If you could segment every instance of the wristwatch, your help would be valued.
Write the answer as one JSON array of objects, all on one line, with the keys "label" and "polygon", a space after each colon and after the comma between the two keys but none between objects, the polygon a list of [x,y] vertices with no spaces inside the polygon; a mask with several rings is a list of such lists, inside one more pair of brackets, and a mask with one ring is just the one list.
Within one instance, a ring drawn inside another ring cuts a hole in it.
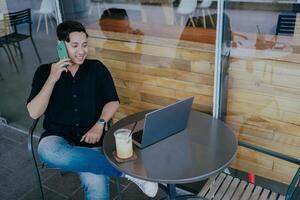
[{"label": "wristwatch", "polygon": [[105,119],[101,118],[99,119],[98,119],[97,123],[98,123],[102,125],[105,131],[106,131],[106,125],[107,123]]}]

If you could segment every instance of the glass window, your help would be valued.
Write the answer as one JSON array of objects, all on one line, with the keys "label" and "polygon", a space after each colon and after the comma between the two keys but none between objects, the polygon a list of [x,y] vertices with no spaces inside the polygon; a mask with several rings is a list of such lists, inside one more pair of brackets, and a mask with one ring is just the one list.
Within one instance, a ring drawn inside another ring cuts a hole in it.
[{"label": "glass window", "polygon": [[158,1],[154,0],[116,0],[108,1],[102,0],[80,1],[75,2],[64,0],[62,4],[63,19],[80,20],[87,27],[89,35],[89,58],[101,60],[111,71],[121,99],[121,107],[116,117],[118,119],[138,111],[167,105],[181,99],[191,96],[195,96],[194,109],[210,113],[212,112],[214,56],[216,32],[215,28],[216,20],[216,2],[203,5],[201,1],[169,0]]},{"label": "glass window", "polygon": [[[235,1],[225,1],[225,6],[224,15],[229,18],[231,34],[230,55],[228,64],[223,66],[222,71],[222,98],[223,102],[222,109],[223,119],[236,131],[239,140],[245,141],[251,143],[286,154],[294,156],[299,158],[300,146],[299,128],[300,122],[300,95],[299,91],[300,81],[299,55],[300,51],[300,42],[298,26],[299,22],[298,11],[299,13],[299,4],[294,1]],[[249,151],[245,149],[240,149],[237,158],[231,166],[246,171],[251,171],[259,175],[282,182],[289,183],[296,170],[296,167],[279,160],[275,159]]]},{"label": "glass window", "polygon": [[[52,62],[56,60],[56,34],[55,30],[56,24],[56,16],[55,1],[49,0],[35,1],[37,0],[23,1],[9,1],[1,0],[0,3],[0,74],[0,116],[3,121],[6,121],[12,125],[17,126],[23,129],[28,129],[31,123],[31,119],[28,115],[26,108],[26,101],[30,91],[32,78],[35,71],[40,64]],[[11,16],[19,16],[14,18]]]}]

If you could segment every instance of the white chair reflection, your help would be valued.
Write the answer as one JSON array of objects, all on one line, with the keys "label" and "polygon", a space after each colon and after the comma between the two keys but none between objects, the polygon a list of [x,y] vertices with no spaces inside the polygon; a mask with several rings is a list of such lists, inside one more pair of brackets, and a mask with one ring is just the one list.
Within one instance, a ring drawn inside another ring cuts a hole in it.
[{"label": "white chair reflection", "polygon": [[38,32],[40,27],[42,17],[44,16],[45,25],[46,31],[47,36],[48,34],[48,17],[51,24],[53,28],[54,27],[53,23],[51,19],[51,17],[55,18],[56,20],[55,13],[55,1],[51,0],[42,0],[42,2],[40,8],[38,12],[40,15],[38,20],[37,31],[35,32]]},{"label": "white chair reflection", "polygon": [[193,20],[193,14],[197,6],[197,0],[181,0],[179,5],[177,9],[177,13],[181,15],[181,20],[180,25],[184,26],[184,16],[188,15],[188,19],[189,18],[191,22],[193,27],[195,27],[195,22]]},{"label": "white chair reflection", "polygon": [[211,0],[203,0],[198,7],[199,8],[201,9],[203,20],[203,27],[205,28],[207,27],[206,22],[206,18],[205,20],[206,14],[207,11],[207,14],[209,17],[212,25],[215,26],[215,24],[212,18],[211,14],[209,10],[209,8],[211,5],[213,1]]},{"label": "white chair reflection", "polygon": [[105,10],[108,8],[106,6],[104,0],[91,0],[91,3],[90,8],[88,13],[89,17],[93,12],[94,9],[96,9],[99,19],[100,18],[102,13],[102,9]]}]

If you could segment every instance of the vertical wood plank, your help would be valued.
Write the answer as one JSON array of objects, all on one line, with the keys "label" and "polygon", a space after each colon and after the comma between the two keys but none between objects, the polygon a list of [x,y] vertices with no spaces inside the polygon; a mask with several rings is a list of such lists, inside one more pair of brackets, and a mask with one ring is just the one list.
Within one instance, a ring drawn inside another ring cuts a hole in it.
[{"label": "vertical wood plank", "polygon": [[241,200],[248,200],[250,197],[254,188],[254,185],[250,183],[249,183],[246,188],[246,189],[243,194],[241,198]]},{"label": "vertical wood plank", "polygon": [[234,178],[234,179],[231,183],[222,200],[230,200],[232,196],[236,190],[239,183],[240,183],[240,179],[236,178]]},{"label": "vertical wood plank", "polygon": [[254,190],[252,195],[251,196],[250,200],[258,200],[261,192],[262,191],[262,187],[258,186],[256,186]]},{"label": "vertical wood plank", "polygon": [[215,180],[217,177],[217,175],[212,176],[214,177],[209,178],[205,184],[202,188],[200,192],[199,192],[197,196],[200,197],[205,197],[205,196],[209,190],[212,186],[215,181]]},{"label": "vertical wood plank", "polygon": [[218,191],[214,198],[214,200],[219,200],[224,199],[222,198],[229,187],[229,185],[230,185],[233,178],[232,176],[228,175],[227,175],[221,186]]},{"label": "vertical wood plank", "polygon": [[273,192],[272,192],[269,198],[269,200],[276,200],[278,195],[277,193]]},{"label": "vertical wood plank", "polygon": [[267,198],[270,192],[271,191],[267,189],[263,189],[263,191],[259,199],[260,200],[267,200]]},{"label": "vertical wood plank", "polygon": [[239,185],[232,198],[232,200],[239,200],[241,195],[242,195],[247,184],[248,183],[242,180]]},{"label": "vertical wood plank", "polygon": [[222,183],[226,176],[224,173],[221,173],[213,184],[210,190],[206,196],[204,197],[208,199],[213,199],[215,195],[216,192]]}]

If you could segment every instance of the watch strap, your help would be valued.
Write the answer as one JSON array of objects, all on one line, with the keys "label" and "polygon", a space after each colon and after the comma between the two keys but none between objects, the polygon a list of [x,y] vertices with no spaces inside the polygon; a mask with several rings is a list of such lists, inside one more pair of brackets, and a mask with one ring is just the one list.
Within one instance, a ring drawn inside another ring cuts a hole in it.
[{"label": "watch strap", "polygon": [[103,124],[103,128],[106,132],[107,130],[107,121],[105,119],[101,118],[99,119],[98,119],[97,123],[101,124],[102,126]]}]

